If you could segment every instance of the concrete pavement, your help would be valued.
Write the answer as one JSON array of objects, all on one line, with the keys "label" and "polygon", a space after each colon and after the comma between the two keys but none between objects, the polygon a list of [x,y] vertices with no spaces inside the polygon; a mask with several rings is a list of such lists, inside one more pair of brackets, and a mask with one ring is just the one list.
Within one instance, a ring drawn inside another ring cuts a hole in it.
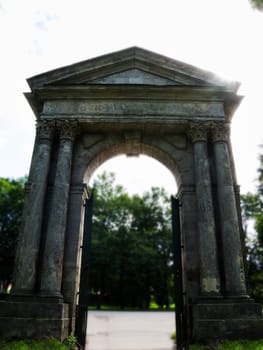
[{"label": "concrete pavement", "polygon": [[85,350],[171,350],[175,349],[173,342],[169,337],[175,328],[175,317],[174,312],[132,312],[110,311],[89,311],[87,334],[87,345]]}]

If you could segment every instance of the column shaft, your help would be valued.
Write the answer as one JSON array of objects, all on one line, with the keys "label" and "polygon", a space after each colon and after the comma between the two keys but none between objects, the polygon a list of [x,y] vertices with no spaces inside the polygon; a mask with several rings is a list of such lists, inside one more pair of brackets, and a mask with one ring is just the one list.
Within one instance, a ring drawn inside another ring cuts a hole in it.
[{"label": "column shaft", "polygon": [[88,197],[86,185],[80,184],[76,185],[71,186],[69,199],[68,216],[68,222],[66,236],[64,258],[63,278],[62,289],[63,294],[65,302],[73,303],[77,295],[79,283],[80,267],[81,248],[80,248],[83,237],[85,207],[84,206],[85,201]]},{"label": "column shaft", "polygon": [[33,294],[35,288],[37,269],[37,265],[42,224],[44,206],[46,193],[48,173],[49,171],[54,125],[48,122],[41,122],[37,124],[37,134],[31,164],[28,185],[28,192],[26,195],[21,229],[17,249],[15,268],[15,276],[14,281],[13,294],[18,295],[22,295]]},{"label": "column shaft", "polygon": [[44,250],[43,262],[40,287],[40,294],[43,296],[48,296],[61,297],[61,287],[63,263],[64,245],[67,215],[68,200],[69,192],[71,169],[73,142],[75,130],[74,126],[72,127],[70,123],[64,123],[60,128],[60,139],[56,169],[55,179],[53,189],[50,209],[50,213],[48,218],[46,240]]},{"label": "column shaft", "polygon": [[198,233],[196,230],[197,214],[196,193],[194,185],[180,185],[178,191],[178,195],[180,200],[182,204],[180,216],[181,218],[181,225],[183,234],[182,236],[183,252],[183,257],[182,261],[183,267],[183,278],[184,286],[186,294],[186,298],[187,304],[197,302],[200,292],[199,269],[199,255],[198,250],[196,246],[196,242],[198,241]]},{"label": "column shaft", "polygon": [[241,246],[238,216],[236,202],[233,180],[231,166],[227,144],[227,137],[228,127],[224,124],[219,124],[215,126],[213,134],[215,163],[216,167],[217,181],[217,191],[221,229],[225,277],[225,291],[228,296],[242,296],[246,295],[246,289],[243,256]]},{"label": "column shaft", "polygon": [[202,125],[194,126],[191,128],[191,134],[193,143],[194,153],[195,174],[197,205],[199,242],[200,260],[201,294],[204,296],[218,296],[220,293],[220,279],[218,265],[216,236],[214,214],[211,187],[211,181],[207,145],[207,132]]}]

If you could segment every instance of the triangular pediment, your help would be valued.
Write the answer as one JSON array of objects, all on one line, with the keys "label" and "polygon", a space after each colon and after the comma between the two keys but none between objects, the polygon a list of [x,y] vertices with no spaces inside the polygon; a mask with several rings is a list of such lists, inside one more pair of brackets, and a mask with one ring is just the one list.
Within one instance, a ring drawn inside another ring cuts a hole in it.
[{"label": "triangular pediment", "polygon": [[181,85],[181,83],[150,73],[144,71],[140,69],[135,68],[131,68],[123,71],[105,76],[92,80],[88,80],[85,84],[124,84],[145,85]]},{"label": "triangular pediment", "polygon": [[38,75],[27,80],[32,90],[45,87],[60,86],[81,86],[98,84],[99,85],[120,85],[125,84],[132,85],[183,86],[213,86],[227,89],[228,90],[236,91],[239,84],[235,82],[224,81],[214,74],[188,64],[136,47],[132,47],[124,50],[101,56],[57,69]]}]

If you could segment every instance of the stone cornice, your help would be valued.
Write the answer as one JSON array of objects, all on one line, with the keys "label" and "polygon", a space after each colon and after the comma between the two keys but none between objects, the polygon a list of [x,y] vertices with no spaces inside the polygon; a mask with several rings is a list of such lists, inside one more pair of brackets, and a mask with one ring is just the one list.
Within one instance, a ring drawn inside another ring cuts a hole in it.
[{"label": "stone cornice", "polygon": [[184,62],[179,61],[138,47],[131,47],[126,49],[93,58],[37,75],[27,80],[32,90],[40,87],[54,85],[77,85],[95,80],[96,79],[126,70],[134,68],[140,69],[169,79],[184,85],[195,86],[220,86],[230,90],[235,94],[240,84],[237,82],[229,81],[221,78],[211,72],[199,68]]},{"label": "stone cornice", "polygon": [[235,110],[242,100],[242,97],[235,94],[220,87],[204,87],[182,86],[151,86],[125,85],[125,90],[123,86],[115,85],[103,85],[99,86],[95,85],[88,85],[84,86],[61,86],[41,88],[32,93],[25,93],[25,95],[34,112],[37,117],[42,113],[44,103],[49,100],[65,100],[69,99],[86,100],[95,99],[101,100],[105,99],[122,100],[139,100],[147,99],[163,101],[197,101],[209,103],[210,102],[219,102],[223,104],[227,116],[231,117],[231,113]]},{"label": "stone cornice", "polygon": [[[207,103],[221,103],[224,116],[229,120],[240,103],[242,98],[237,93],[240,83],[223,79],[213,73],[183,62],[137,47],[132,47],[120,51],[93,58],[34,76],[27,80],[32,92],[24,94],[38,119],[43,111],[43,107],[48,101],[65,100],[95,100],[100,101],[112,99],[120,101],[126,100],[165,101],[180,101],[183,105],[184,101],[190,101],[194,104],[198,102]],[[129,74],[134,74],[134,70],[141,73],[139,80],[129,79]],[[128,74],[126,83],[121,79],[123,73]],[[148,78],[145,80],[141,79],[146,74]],[[113,80],[108,78],[114,76]]]},{"label": "stone cornice", "polygon": [[118,99],[129,98],[134,98],[138,99],[145,98],[145,91],[147,91],[147,98],[161,98],[175,100],[187,99],[188,100],[205,100],[222,101],[229,97],[236,99],[241,97],[236,95],[232,92],[222,88],[223,87],[212,87],[203,86],[205,87],[193,86],[172,86],[174,85],[160,86],[130,85],[125,85],[125,90],[122,85],[112,85],[82,85],[56,86],[46,87],[37,89],[35,93],[25,93],[25,95],[28,99],[37,97],[39,101],[44,101],[49,99],[80,98],[86,99],[87,98],[114,98]]}]

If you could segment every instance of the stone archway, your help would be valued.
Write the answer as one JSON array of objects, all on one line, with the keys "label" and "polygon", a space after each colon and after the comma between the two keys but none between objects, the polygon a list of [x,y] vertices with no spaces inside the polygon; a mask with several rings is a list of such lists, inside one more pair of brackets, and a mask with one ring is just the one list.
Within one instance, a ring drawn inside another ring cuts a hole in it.
[{"label": "stone archway", "polygon": [[79,273],[82,232],[82,203],[87,195],[85,184],[95,168],[105,160],[120,153],[131,155],[147,154],[161,161],[175,176],[179,188],[178,195],[182,203],[181,213],[183,250],[183,272],[184,290],[186,294],[187,336],[191,342],[217,338],[259,337],[262,324],[261,307],[253,302],[247,294],[241,239],[241,225],[239,217],[239,201],[229,134],[231,118],[241,99],[237,94],[238,84],[221,80],[212,74],[178,61],[138,48],[131,48],[45,73],[28,80],[32,93],[25,94],[37,117],[36,137],[26,194],[23,222],[18,245],[13,293],[7,301],[1,302],[0,315],[0,332],[6,336],[34,337],[51,335],[63,339],[74,327],[75,310]]}]

